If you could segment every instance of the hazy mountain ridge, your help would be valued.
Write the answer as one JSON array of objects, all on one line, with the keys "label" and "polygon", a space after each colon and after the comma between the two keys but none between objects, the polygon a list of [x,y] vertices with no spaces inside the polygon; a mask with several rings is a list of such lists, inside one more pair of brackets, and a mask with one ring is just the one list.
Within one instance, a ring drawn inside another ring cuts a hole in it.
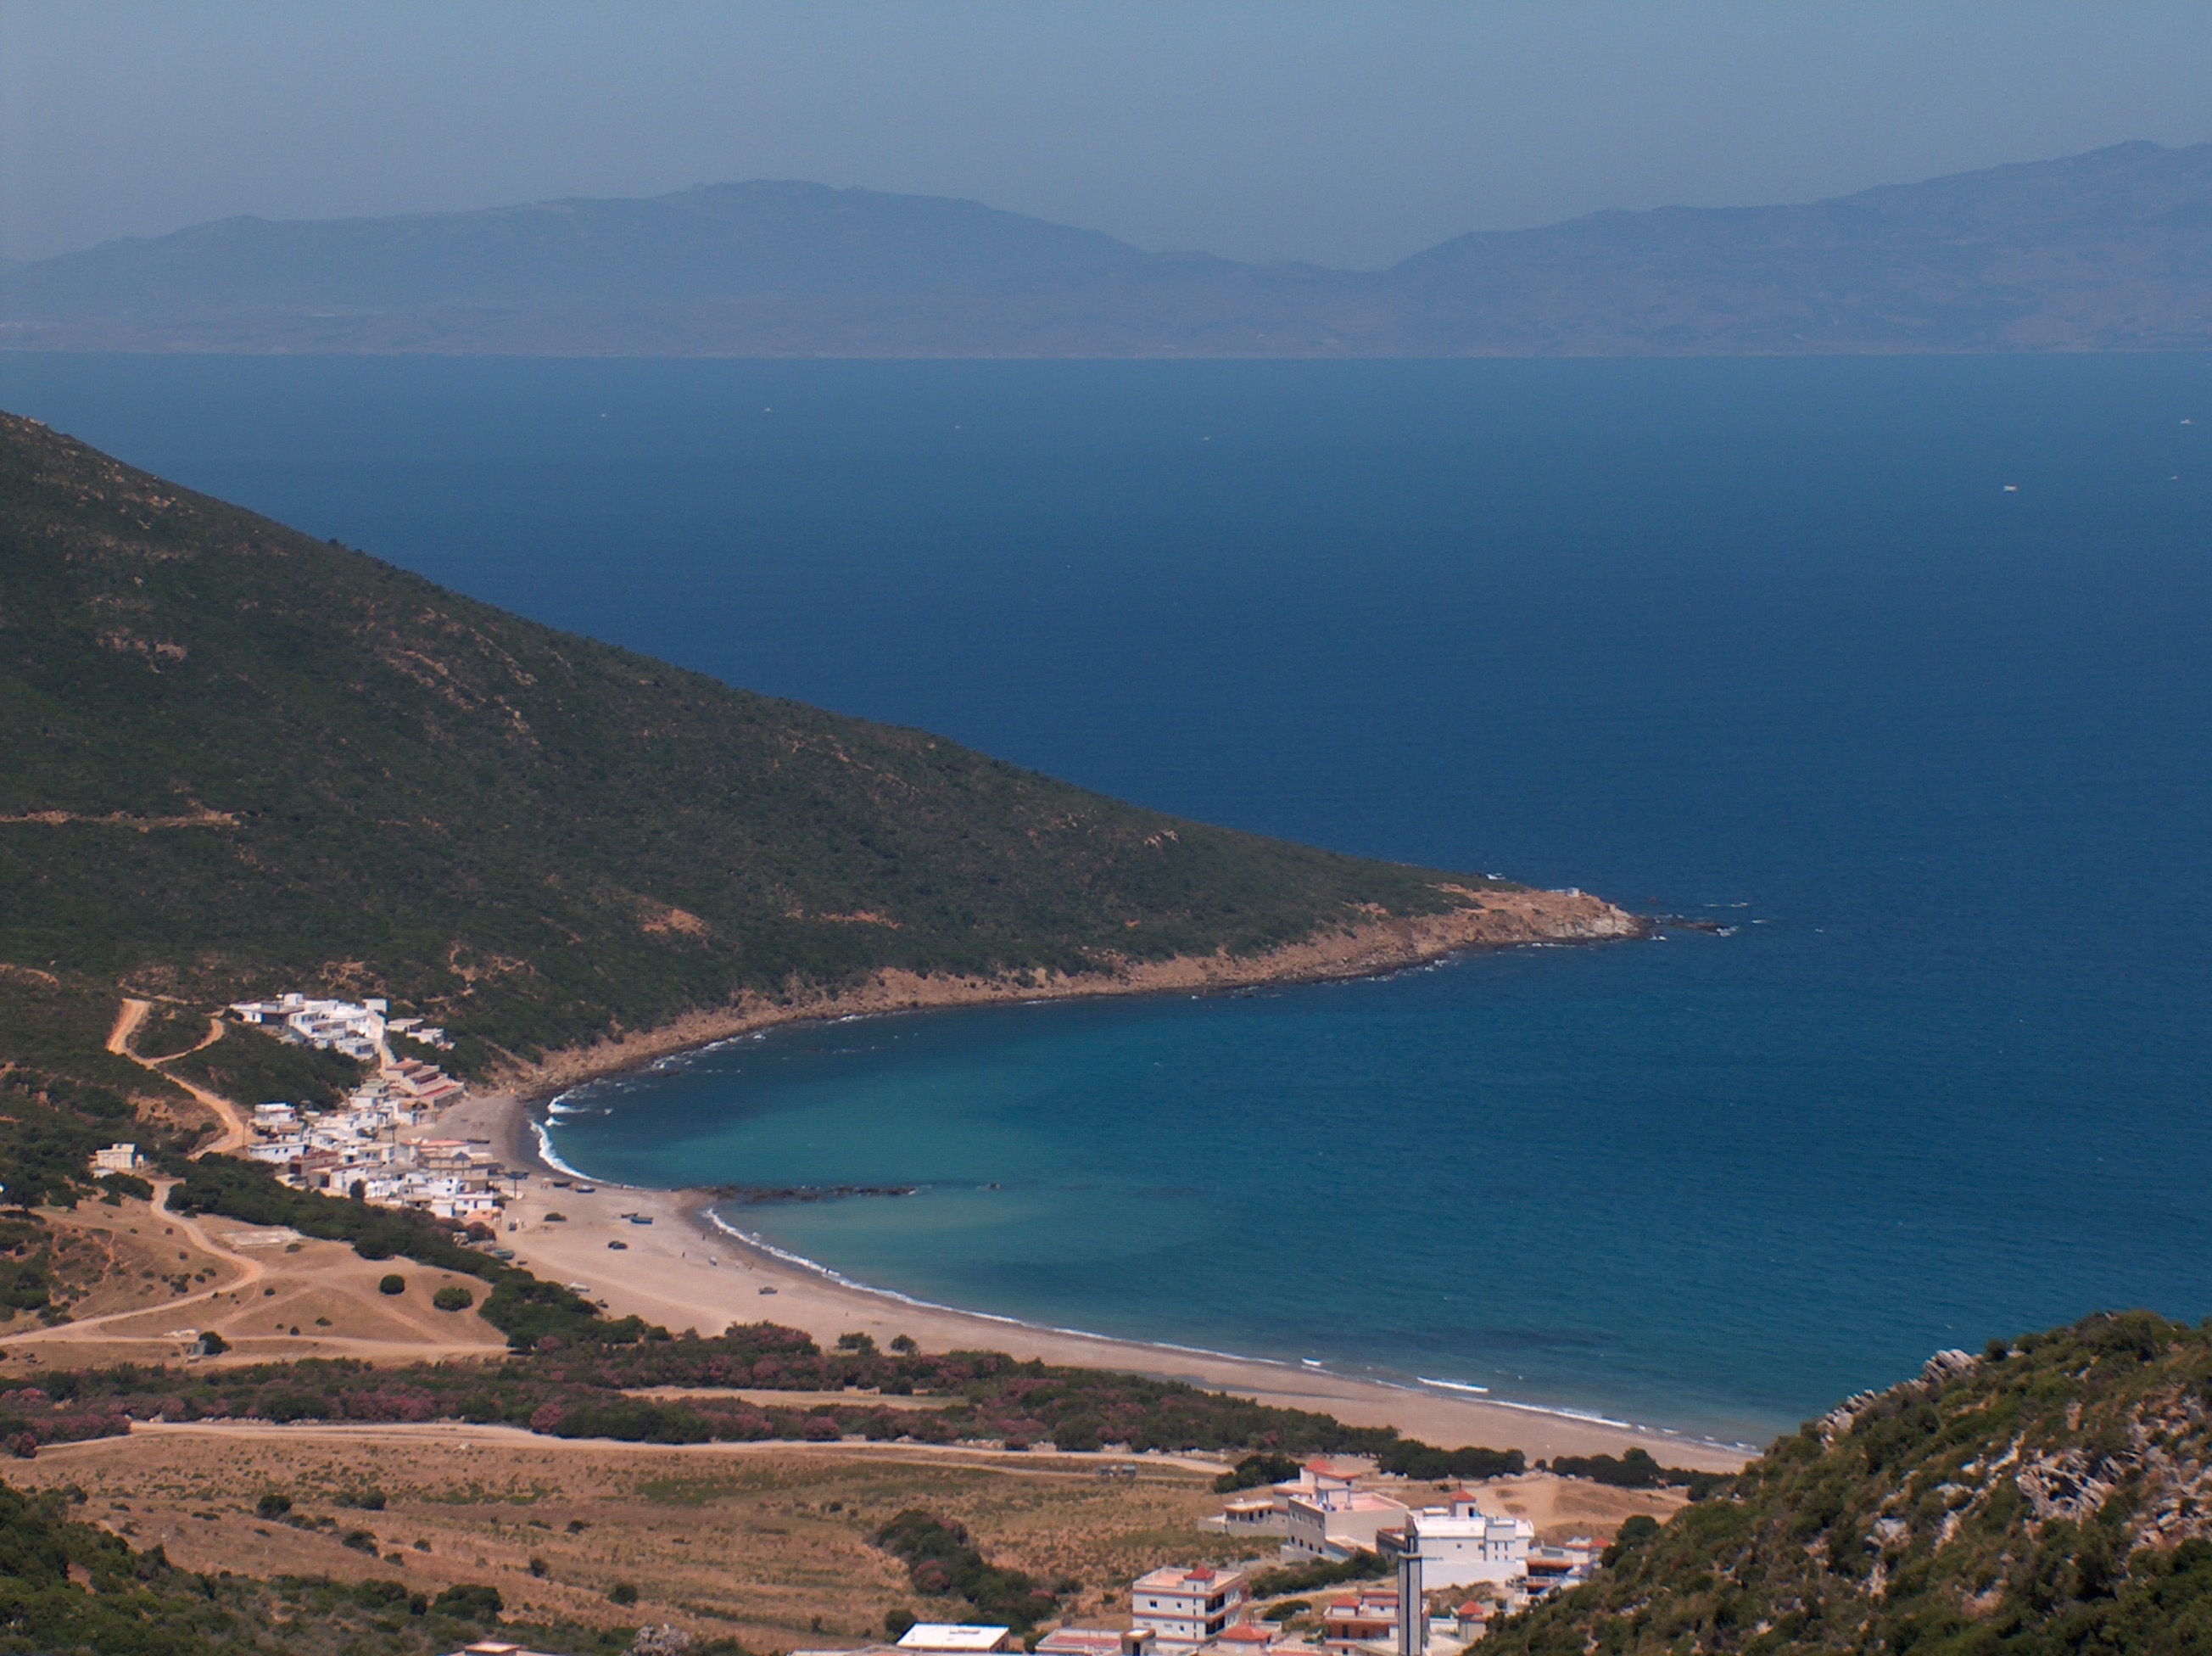
[{"label": "hazy mountain ridge", "polygon": [[1875,190],[1802,206],[1600,214],[1541,231],[1468,235],[1413,257],[1392,274],[1419,287],[1449,333],[1437,341],[1440,355],[1478,350],[1487,338],[1555,335],[1585,349],[1699,350],[2135,348],[2212,338],[2212,145],[2172,150],[2139,143],[2055,161],[2024,164]]},{"label": "hazy mountain ridge", "polygon": [[14,348],[283,352],[689,356],[1430,356],[2185,348],[2212,340],[2212,144],[2172,150],[2138,142],[2080,155],[1878,188],[1804,205],[1599,213],[1540,229],[1462,235],[1378,273],[1149,253],[1109,236],[963,201],[780,182],[714,185],[644,200],[568,200],[462,213],[290,222],[237,218],[0,270],[0,344]]}]

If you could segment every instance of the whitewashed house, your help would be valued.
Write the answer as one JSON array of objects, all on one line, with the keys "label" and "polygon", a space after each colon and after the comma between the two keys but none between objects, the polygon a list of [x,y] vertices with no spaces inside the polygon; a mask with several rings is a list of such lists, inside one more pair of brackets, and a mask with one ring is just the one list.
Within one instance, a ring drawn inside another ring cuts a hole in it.
[{"label": "whitewashed house", "polygon": [[1479,1585],[1505,1586],[1527,1580],[1535,1529],[1528,1519],[1483,1513],[1473,1493],[1463,1489],[1451,1495],[1449,1505],[1408,1513],[1403,1525],[1378,1537],[1379,1548],[1393,1559],[1410,1552],[1419,1557],[1422,1580],[1429,1590],[1458,1588]]},{"label": "whitewashed house", "polygon": [[1160,1649],[1193,1651],[1218,1636],[1235,1619],[1247,1596],[1247,1579],[1243,1570],[1199,1566],[1186,1569],[1168,1567],[1154,1570],[1138,1579],[1130,1588],[1133,1629],[1152,1634]]}]

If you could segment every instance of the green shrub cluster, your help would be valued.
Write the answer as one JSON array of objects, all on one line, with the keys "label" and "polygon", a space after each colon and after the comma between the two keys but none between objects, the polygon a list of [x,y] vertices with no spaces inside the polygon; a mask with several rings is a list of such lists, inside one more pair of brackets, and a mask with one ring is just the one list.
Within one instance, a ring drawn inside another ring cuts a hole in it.
[{"label": "green shrub cluster", "polygon": [[1548,1464],[1548,1470],[1561,1476],[1584,1479],[1614,1488],[1644,1489],[1677,1487],[1686,1488],[1692,1500],[1700,1500],[1728,1482],[1728,1476],[1690,1469],[1663,1466],[1641,1447],[1632,1447],[1617,1458],[1605,1454],[1581,1457],[1554,1457]]},{"label": "green shrub cluster", "polygon": [[1341,1561],[1316,1561],[1257,1572],[1251,1579],[1249,1589],[1254,1598],[1267,1598],[1286,1593],[1301,1593],[1353,1581],[1370,1580],[1389,1574],[1391,1568],[1376,1552],[1361,1549]]},{"label": "green shrub cluster", "polygon": [[118,1008],[117,996],[106,986],[0,965],[0,1184],[6,1187],[0,1205],[25,1208],[47,1203],[70,1205],[91,1189],[90,1157],[112,1141],[171,1142],[141,1122],[135,1100],[143,1096],[181,1102],[181,1092],[128,1060],[105,1051],[106,1037]]},{"label": "green shrub cluster", "polygon": [[369,1066],[337,1052],[283,1041],[264,1031],[240,1024],[231,1024],[215,1044],[167,1062],[167,1071],[249,1108],[264,1102],[286,1102],[308,1108],[328,1108],[337,1104],[368,1076]]},{"label": "green shrub cluster", "polygon": [[1291,1457],[1277,1452],[1261,1452],[1245,1456],[1230,1470],[1216,1477],[1213,1487],[1218,1493],[1229,1493],[1285,1482],[1297,1475],[1299,1464]]},{"label": "green shrub cluster", "polygon": [[1023,1571],[991,1564],[974,1544],[963,1525],[910,1508],[900,1513],[870,1537],[872,1543],[907,1564],[910,1585],[916,1592],[929,1597],[957,1597],[964,1600],[980,1616],[1023,1633],[1058,1610],[1058,1598]]},{"label": "green shrub cluster", "polygon": [[1526,1459],[1521,1450],[1502,1451],[1471,1446],[1446,1450],[1429,1446],[1417,1440],[1405,1439],[1387,1446],[1378,1457],[1379,1470],[1425,1481],[1462,1480],[1469,1481],[1519,1475],[1526,1470]]}]

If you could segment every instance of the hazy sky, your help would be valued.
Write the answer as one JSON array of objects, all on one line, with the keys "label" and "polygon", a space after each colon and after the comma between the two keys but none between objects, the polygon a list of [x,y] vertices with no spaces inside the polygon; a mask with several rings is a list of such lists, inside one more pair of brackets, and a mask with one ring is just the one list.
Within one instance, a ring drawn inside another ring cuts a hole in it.
[{"label": "hazy sky", "polygon": [[128,3],[0,0],[0,253],[27,258],[239,213],[292,217],[491,205],[571,194],[650,194],[708,181],[775,176],[969,198],[1117,234],[1142,246],[1377,266],[1469,228],[1522,227],[1600,208],[1789,201],[2142,137],[2169,144],[2212,140],[2212,3],[1863,3],[1455,4],[1149,3],[696,4]]}]

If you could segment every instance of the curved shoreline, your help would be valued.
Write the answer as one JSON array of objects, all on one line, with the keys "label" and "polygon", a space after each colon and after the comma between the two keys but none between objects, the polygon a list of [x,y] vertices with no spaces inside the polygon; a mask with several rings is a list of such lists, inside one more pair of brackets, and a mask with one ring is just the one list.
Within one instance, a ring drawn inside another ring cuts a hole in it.
[{"label": "curved shoreline", "polygon": [[[559,1162],[531,1103],[585,1081],[776,1025],[1006,1002],[1190,991],[1378,975],[1474,949],[1625,939],[1646,935],[1644,922],[1583,892],[1486,892],[1495,905],[1412,921],[1390,921],[1245,960],[1182,959],[1119,974],[1024,981],[930,980],[884,974],[858,991],[805,1002],[745,1004],[630,1038],[556,1055],[514,1078],[523,1086],[471,1099],[447,1114],[441,1132],[477,1130],[493,1141],[509,1164],[541,1173],[509,1213],[521,1228],[505,1239],[528,1268],[556,1281],[587,1280],[611,1311],[712,1334],[733,1322],[769,1320],[801,1328],[826,1345],[845,1331],[868,1332],[881,1343],[906,1332],[932,1349],[992,1349],[1055,1363],[1121,1370],[1238,1393],[1275,1406],[1319,1410],[1355,1425],[1390,1425],[1427,1441],[1519,1448],[1533,1458],[1643,1448],[1668,1464],[1734,1470],[1753,1452],[1747,1447],[1589,1413],[1487,1396],[1454,1383],[1350,1376],[1319,1365],[1127,1339],[942,1305],[866,1284],[737,1229],[712,1212],[711,1191],[609,1185]],[[557,1173],[594,1190],[554,1190],[542,1176]]]},{"label": "curved shoreline", "polygon": [[520,1229],[501,1238],[525,1267],[550,1280],[585,1283],[613,1315],[636,1314],[670,1328],[715,1335],[732,1324],[768,1321],[802,1329],[826,1347],[845,1332],[867,1332],[880,1346],[905,1333],[931,1350],[990,1349],[1050,1363],[1131,1373],[1236,1393],[1271,1405],[1327,1413],[1352,1425],[1388,1425],[1431,1443],[1519,1448],[1532,1459],[1644,1449],[1665,1464],[1723,1471],[1738,1469],[1755,1449],[1589,1413],[1464,1392],[1444,1385],[1347,1374],[1324,1366],[1127,1338],[950,1306],[860,1282],[732,1227],[713,1214],[711,1190],[637,1188],[568,1172],[591,1190],[550,1188],[526,1103],[511,1094],[483,1097],[457,1108],[449,1123],[489,1129],[511,1163],[539,1172],[507,1211]]},{"label": "curved shoreline", "polygon": [[1127,964],[1109,971],[951,977],[888,969],[846,990],[779,999],[750,994],[721,1008],[688,1013],[663,1025],[548,1053],[534,1062],[507,1065],[493,1077],[494,1087],[532,1099],[671,1055],[772,1026],[853,1016],[1021,1002],[1209,991],[1376,976],[1474,950],[1625,941],[1649,935],[1647,922],[1583,891],[1447,887],[1465,905],[1431,916],[1386,917],[1322,934],[1249,958],[1218,953]]},{"label": "curved shoreline", "polygon": [[[1638,1439],[1747,1455],[1757,1452],[1755,1446],[1724,1441],[1564,1406],[1541,1404],[1498,1397],[1487,1387],[1414,1376],[1408,1381],[1349,1375],[1319,1361],[1265,1357],[1162,1340],[1135,1341],[1121,1336],[952,1306],[858,1281],[824,1263],[782,1248],[761,1236],[736,1229],[714,1211],[710,1197],[692,1209],[693,1220],[755,1254],[815,1275],[841,1288],[921,1312],[998,1324],[1036,1336],[1062,1337],[1251,1367],[1274,1370],[1286,1375],[1320,1375],[1338,1381],[1426,1398],[1457,1401],[1448,1394],[1480,1395],[1485,1408],[1512,1409],[1549,1418],[1635,1434]],[[706,1196],[691,1190],[678,1195]]]}]

